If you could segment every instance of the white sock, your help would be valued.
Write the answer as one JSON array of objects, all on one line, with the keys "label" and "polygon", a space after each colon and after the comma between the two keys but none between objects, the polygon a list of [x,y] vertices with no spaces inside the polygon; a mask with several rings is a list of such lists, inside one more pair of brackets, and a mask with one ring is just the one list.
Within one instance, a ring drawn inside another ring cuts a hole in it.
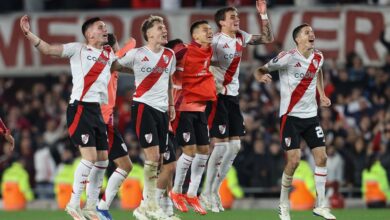
[{"label": "white sock", "polygon": [[176,168],[175,177],[174,183],[173,190],[175,193],[182,193],[182,187],[188,170],[192,163],[193,159],[194,158],[183,153],[182,154],[179,159],[178,159]]},{"label": "white sock", "polygon": [[94,164],[88,160],[82,159],[79,163],[74,173],[73,189],[72,192],[71,198],[69,204],[74,207],[79,207],[80,205],[80,197],[85,187],[88,180],[88,177],[92,168]]},{"label": "white sock", "polygon": [[280,204],[287,206],[289,205],[289,191],[290,191],[293,178],[292,176],[287,175],[283,172],[282,178],[281,189],[280,200]]},{"label": "white sock", "polygon": [[113,172],[108,181],[106,189],[102,199],[100,201],[98,207],[101,210],[108,210],[120,187],[122,183],[127,177],[128,173],[126,171],[119,168],[115,168],[117,169]]},{"label": "white sock", "polygon": [[144,185],[143,194],[144,200],[146,204],[151,203],[157,204],[156,191],[157,186],[158,170],[158,162],[149,161],[145,161],[144,166]]},{"label": "white sock", "polygon": [[241,147],[241,143],[240,140],[231,140],[222,159],[220,167],[219,172],[215,181],[212,186],[212,192],[214,193],[218,193],[219,191],[220,186],[222,183],[228,172],[234,161],[234,160],[238,153]]},{"label": "white sock", "polygon": [[327,203],[325,197],[325,187],[327,175],[327,167],[317,167],[316,165],[315,170],[315,180],[317,195],[317,207],[326,207],[327,205]]},{"label": "white sock", "polygon": [[162,207],[164,202],[165,195],[166,189],[164,189],[156,188],[156,196],[159,206]]},{"label": "white sock", "polygon": [[206,175],[206,178],[204,186],[205,188],[203,192],[206,195],[210,195],[212,186],[217,176],[218,171],[220,167],[221,161],[228,145],[230,143],[226,142],[222,142],[220,143],[215,143],[214,148],[209,158]]},{"label": "white sock", "polygon": [[200,182],[202,178],[203,173],[205,169],[209,155],[195,154],[195,156],[191,166],[191,179],[188,190],[187,195],[191,197],[193,197],[197,196],[197,194],[199,187]]},{"label": "white sock", "polygon": [[87,200],[86,207],[95,207],[98,201],[103,181],[105,171],[110,161],[106,160],[104,161],[99,161],[95,162],[93,167],[90,172],[88,180],[87,189],[86,187]]}]

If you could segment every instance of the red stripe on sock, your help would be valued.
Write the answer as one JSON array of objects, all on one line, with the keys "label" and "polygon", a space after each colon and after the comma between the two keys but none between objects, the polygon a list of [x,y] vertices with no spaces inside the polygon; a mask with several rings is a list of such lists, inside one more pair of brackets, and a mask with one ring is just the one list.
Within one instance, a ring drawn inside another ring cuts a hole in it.
[{"label": "red stripe on sock", "polygon": [[315,173],[316,176],[327,176],[327,174],[323,174]]}]

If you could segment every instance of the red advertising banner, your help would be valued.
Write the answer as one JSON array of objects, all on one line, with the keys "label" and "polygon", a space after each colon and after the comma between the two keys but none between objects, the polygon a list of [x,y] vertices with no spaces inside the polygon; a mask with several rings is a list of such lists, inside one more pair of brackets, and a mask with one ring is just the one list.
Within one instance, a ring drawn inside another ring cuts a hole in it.
[{"label": "red advertising banner", "polygon": [[[268,10],[276,42],[281,42],[286,50],[295,47],[291,35],[293,28],[302,23],[307,23],[313,26],[316,37],[316,48],[324,52],[325,59],[334,59],[341,62],[345,60],[346,54],[355,51],[362,57],[365,64],[374,65],[379,65],[383,62],[386,50],[379,40],[380,33],[386,28],[385,24],[390,20],[390,8],[382,8],[363,6],[348,6],[344,7],[326,7],[300,9],[293,7],[285,7]],[[36,13],[30,15],[30,20],[33,32],[49,43],[58,44],[78,41],[85,41],[81,33],[81,26],[84,20],[90,17],[98,16],[102,18],[108,26],[109,31],[115,33],[121,43],[125,42],[130,36],[134,37],[140,46],[142,41],[140,29],[143,20],[151,14],[162,16],[165,20],[170,39],[180,38],[188,42],[190,39],[189,28],[192,22],[199,19],[209,20],[216,32],[218,31],[213,19],[215,10],[182,10],[175,12],[153,11],[104,11]],[[69,71],[69,61],[65,59],[54,58],[41,55],[25,38],[19,27],[19,19],[21,14],[0,15],[0,75],[23,75],[31,73],[42,74]],[[259,17],[256,13],[255,8],[241,8],[240,13],[240,28],[249,33],[256,34],[260,33]],[[252,60],[253,48],[264,54],[271,51],[272,45],[263,45],[256,47],[250,45],[244,56],[244,63]],[[385,37],[390,40],[390,30]]]}]

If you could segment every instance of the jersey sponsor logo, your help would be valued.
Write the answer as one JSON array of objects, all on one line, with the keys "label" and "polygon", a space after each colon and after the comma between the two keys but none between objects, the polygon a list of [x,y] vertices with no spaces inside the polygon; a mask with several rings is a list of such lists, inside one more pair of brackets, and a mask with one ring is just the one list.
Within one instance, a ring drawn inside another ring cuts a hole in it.
[{"label": "jersey sponsor logo", "polygon": [[226,42],[225,45],[223,47],[224,49],[229,48],[230,48],[228,44]]},{"label": "jersey sponsor logo", "polygon": [[188,143],[191,137],[190,132],[185,132],[181,135],[183,135],[183,140],[187,143]]},{"label": "jersey sponsor logo", "polygon": [[146,56],[140,61],[143,62],[149,61],[148,57]]},{"label": "jersey sponsor logo", "polygon": [[156,73],[161,73],[166,72],[164,73],[169,73],[169,68],[167,67],[168,68],[157,67],[151,68],[153,67],[142,67],[141,70],[141,72],[145,72],[150,73],[154,71],[158,72]]},{"label": "jersey sponsor logo", "polygon": [[146,142],[149,144],[152,142],[153,138],[153,137],[152,133],[149,133],[144,135],[145,137]]},{"label": "jersey sponsor logo", "polygon": [[301,67],[301,66],[300,62],[297,62],[294,67]]},{"label": "jersey sponsor logo", "polygon": [[295,73],[294,76],[296,78],[302,78],[300,79],[307,78],[314,78],[316,74],[308,71],[309,72],[303,73]]},{"label": "jersey sponsor logo", "polygon": [[219,127],[218,127],[221,134],[225,134],[226,130],[226,125],[219,125]]},{"label": "jersey sponsor logo", "polygon": [[233,59],[237,57],[240,57],[240,53],[236,52],[235,53],[227,54],[224,55],[224,59],[231,60],[229,59]]},{"label": "jersey sponsor logo", "polygon": [[126,144],[124,143],[122,143],[121,146],[126,153],[128,151],[127,148]]},{"label": "jersey sponsor logo", "polygon": [[284,140],[287,147],[290,147],[291,143],[291,137],[286,137]]},{"label": "jersey sponsor logo", "polygon": [[109,63],[108,59],[107,61],[102,58],[98,57],[100,58],[97,58],[93,56],[88,55],[87,58],[89,60],[90,60],[101,63],[105,65],[108,63]]},{"label": "jersey sponsor logo", "polygon": [[89,134],[82,134],[81,136],[81,140],[83,144],[87,144],[89,140]]}]

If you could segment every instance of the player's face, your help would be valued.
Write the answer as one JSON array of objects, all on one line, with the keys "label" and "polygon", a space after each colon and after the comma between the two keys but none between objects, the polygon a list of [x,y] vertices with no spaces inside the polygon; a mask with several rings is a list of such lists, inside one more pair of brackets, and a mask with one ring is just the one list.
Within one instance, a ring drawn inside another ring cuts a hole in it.
[{"label": "player's face", "polygon": [[211,26],[208,24],[201,24],[196,30],[194,34],[194,38],[196,42],[201,44],[205,43],[211,43],[213,38],[213,34]]},{"label": "player's face", "polygon": [[108,35],[106,26],[104,22],[102,21],[98,21],[94,23],[93,24],[90,28],[89,33],[91,37],[90,39],[92,39],[103,44],[106,44],[108,41]]},{"label": "player's face", "polygon": [[240,20],[237,11],[229,11],[225,13],[225,20],[221,22],[222,27],[226,28],[227,32],[228,31],[234,32],[239,30],[239,26]]},{"label": "player's face", "polygon": [[303,27],[300,31],[296,40],[297,40],[298,45],[303,46],[308,49],[314,49],[314,45],[315,37],[314,33],[311,27],[309,26]]},{"label": "player's face", "polygon": [[166,27],[163,22],[154,22],[153,27],[149,29],[148,29],[147,33],[149,42],[151,41],[164,45],[168,42],[167,38],[168,34]]}]

